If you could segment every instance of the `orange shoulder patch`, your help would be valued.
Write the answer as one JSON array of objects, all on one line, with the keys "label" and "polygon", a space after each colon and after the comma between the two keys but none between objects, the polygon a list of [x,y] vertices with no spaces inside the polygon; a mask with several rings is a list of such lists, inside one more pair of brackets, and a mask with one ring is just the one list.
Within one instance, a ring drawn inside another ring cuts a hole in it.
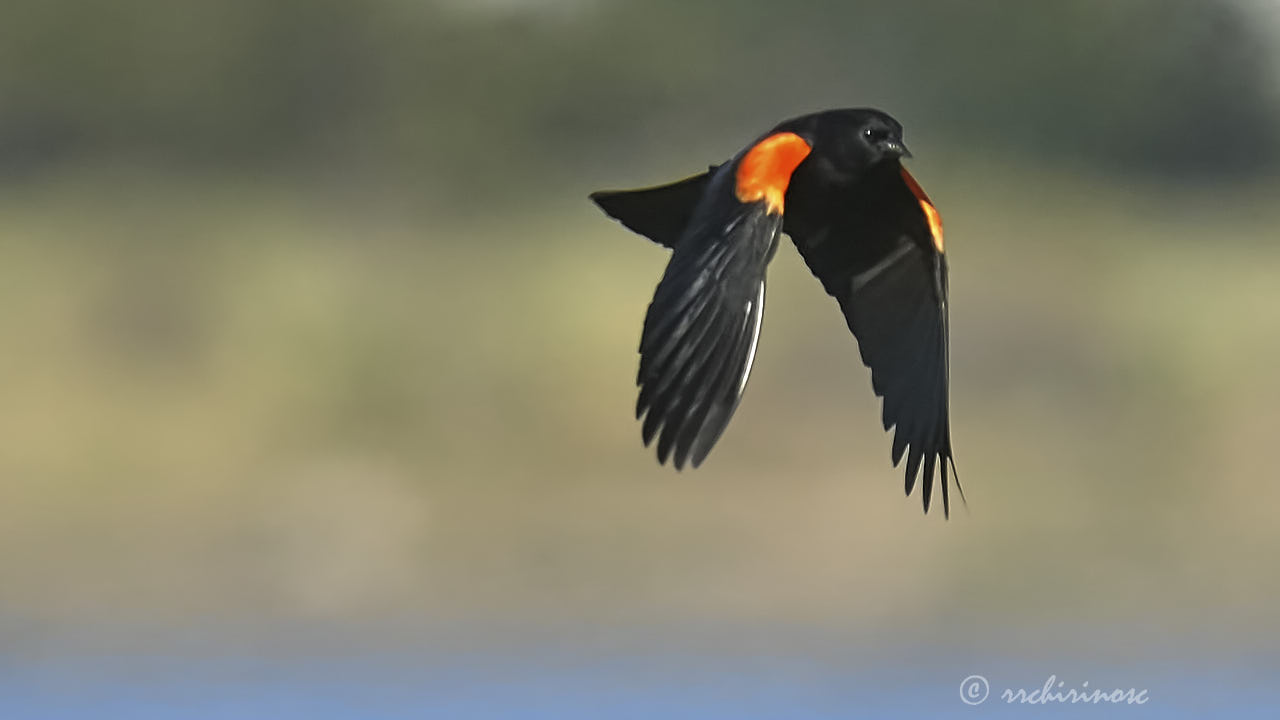
[{"label": "orange shoulder patch", "polygon": [[934,246],[940,254],[944,251],[943,227],[940,215],[924,191],[905,167],[901,167],[901,174],[907,186],[919,203],[925,216]]},{"label": "orange shoulder patch", "polygon": [[784,198],[792,173],[811,151],[810,145],[798,135],[787,131],[769,136],[752,147],[740,160],[736,173],[736,196],[740,202],[749,203],[764,200],[769,213],[782,214],[784,205]]}]

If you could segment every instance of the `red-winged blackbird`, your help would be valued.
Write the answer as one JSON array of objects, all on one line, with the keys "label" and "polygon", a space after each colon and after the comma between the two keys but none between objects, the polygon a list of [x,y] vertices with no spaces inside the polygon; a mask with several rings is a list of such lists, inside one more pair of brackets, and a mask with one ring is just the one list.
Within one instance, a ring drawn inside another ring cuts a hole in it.
[{"label": "red-winged blackbird", "polygon": [[910,494],[920,474],[924,511],[929,509],[935,470],[940,471],[944,513],[949,514],[947,464],[954,470],[949,424],[947,271],[940,214],[899,160],[911,156],[902,140],[902,125],[887,114],[873,109],[842,109],[806,115],[779,124],[722,165],[676,183],[637,190],[593,192],[591,199],[626,227],[674,250],[647,312],[641,337],[637,418],[644,417],[642,435],[647,446],[656,435],[659,462],[672,458],[678,470],[689,460],[695,468],[704,460],[733,416],[748,380],[761,328],[767,266],[784,231],[792,239],[812,272],[839,304],[871,372],[874,392],[883,398],[884,430],[896,427],[891,454],[896,467],[906,453],[905,493]]}]

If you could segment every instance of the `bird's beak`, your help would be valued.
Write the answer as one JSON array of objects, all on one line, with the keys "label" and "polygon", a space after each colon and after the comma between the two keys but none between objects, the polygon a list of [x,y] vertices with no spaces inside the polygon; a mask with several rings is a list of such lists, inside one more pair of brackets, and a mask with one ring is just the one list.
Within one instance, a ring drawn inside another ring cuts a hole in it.
[{"label": "bird's beak", "polygon": [[899,141],[890,141],[885,144],[886,150],[902,158],[911,158],[914,156],[905,145],[905,144]]}]

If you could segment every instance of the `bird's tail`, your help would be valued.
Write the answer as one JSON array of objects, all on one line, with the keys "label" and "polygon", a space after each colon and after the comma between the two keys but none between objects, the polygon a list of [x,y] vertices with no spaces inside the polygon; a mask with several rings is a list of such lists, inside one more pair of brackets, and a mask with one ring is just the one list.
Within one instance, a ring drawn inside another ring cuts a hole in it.
[{"label": "bird's tail", "polygon": [[591,194],[590,198],[607,214],[635,232],[643,235],[668,248],[674,248],[679,241],[693,214],[695,207],[704,194],[709,178],[716,168],[712,166],[709,171],[674,183],[641,189],[616,191],[599,191]]}]

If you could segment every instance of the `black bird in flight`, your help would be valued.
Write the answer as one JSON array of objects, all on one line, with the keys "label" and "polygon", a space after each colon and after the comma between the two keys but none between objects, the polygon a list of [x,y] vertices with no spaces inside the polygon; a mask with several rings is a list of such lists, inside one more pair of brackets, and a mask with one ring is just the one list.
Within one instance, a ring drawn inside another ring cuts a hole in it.
[{"label": "black bird in flight", "polygon": [[630,229],[674,250],[645,317],[639,350],[637,418],[644,417],[642,435],[646,446],[656,437],[659,462],[698,466],[717,442],[739,404],[756,352],[764,306],[766,269],[784,232],[791,237],[811,271],[839,304],[871,374],[874,392],[883,399],[884,430],[896,427],[891,453],[895,467],[906,455],[905,490],[909,496],[920,476],[924,510],[928,512],[936,469],[940,474],[944,514],[949,514],[947,464],[955,476],[949,425],[947,272],[940,215],[899,159],[911,156],[902,140],[902,125],[887,114],[873,109],[840,109],[801,116],[777,125],[728,161],[703,173],[671,184],[635,190],[595,192],[590,197],[604,212]]}]

